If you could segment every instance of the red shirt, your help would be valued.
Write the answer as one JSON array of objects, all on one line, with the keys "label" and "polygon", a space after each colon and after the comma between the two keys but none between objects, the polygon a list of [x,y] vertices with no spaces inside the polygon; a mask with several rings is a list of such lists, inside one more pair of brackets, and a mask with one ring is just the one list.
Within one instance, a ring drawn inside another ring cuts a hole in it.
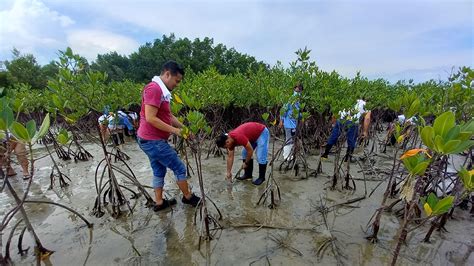
[{"label": "red shirt", "polygon": [[158,108],[158,113],[157,111],[156,117],[160,119],[167,124],[171,125],[171,120],[172,116],[170,108],[170,103],[164,100],[163,94],[161,89],[158,84],[154,82],[151,82],[144,87],[142,95],[142,99],[140,115],[140,122],[137,134],[140,138],[147,140],[168,140],[170,133],[161,130],[155,127],[151,124],[146,121],[145,112],[145,105],[150,105]]},{"label": "red shirt", "polygon": [[265,128],[265,125],[255,122],[248,122],[241,125],[233,130],[229,132],[229,136],[234,139],[234,147],[237,146],[244,146],[249,142],[251,143],[257,141],[257,140]]}]

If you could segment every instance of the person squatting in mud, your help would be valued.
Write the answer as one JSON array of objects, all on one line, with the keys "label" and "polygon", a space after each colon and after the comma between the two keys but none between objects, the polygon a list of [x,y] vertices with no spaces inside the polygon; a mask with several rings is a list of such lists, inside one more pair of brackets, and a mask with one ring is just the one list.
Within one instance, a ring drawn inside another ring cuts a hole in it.
[{"label": "person squatting in mud", "polygon": [[228,150],[227,165],[227,175],[226,173],[227,180],[232,180],[232,168],[234,160],[234,151],[236,146],[243,146],[242,155],[244,174],[236,179],[241,180],[252,179],[253,165],[253,161],[252,157],[255,151],[256,151],[257,160],[259,165],[259,177],[251,182],[255,185],[261,185],[265,180],[265,176],[267,165],[267,158],[270,132],[265,125],[255,122],[246,122],[228,133],[225,133],[219,136],[216,140],[216,145],[221,148],[225,148]]},{"label": "person squatting in mud", "polygon": [[152,185],[155,192],[155,198],[156,204],[153,209],[157,211],[165,209],[178,202],[174,199],[164,199],[163,194],[164,180],[168,167],[172,170],[177,180],[177,184],[183,195],[182,202],[196,207],[200,203],[200,198],[192,193],[188,187],[186,168],[174,149],[169,145],[168,140],[170,133],[181,137],[181,129],[183,125],[170,111],[171,92],[180,83],[185,73],[183,68],[174,61],[168,61],[162,67],[160,76],[153,77],[152,81],[145,86],[142,93],[142,97],[139,127],[137,134],[137,141],[140,147],[148,157],[153,171],[153,178]]}]

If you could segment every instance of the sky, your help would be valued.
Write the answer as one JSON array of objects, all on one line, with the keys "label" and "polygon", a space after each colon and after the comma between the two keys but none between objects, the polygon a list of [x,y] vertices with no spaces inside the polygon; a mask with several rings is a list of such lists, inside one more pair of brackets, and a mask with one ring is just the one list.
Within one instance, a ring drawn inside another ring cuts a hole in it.
[{"label": "sky", "polygon": [[285,66],[296,59],[295,50],[306,47],[311,50],[311,59],[324,71],[335,70],[342,75],[351,78],[358,72],[371,79],[382,78],[392,81],[413,79],[419,83],[430,79],[445,80],[460,67],[474,65],[474,0],[305,0],[203,0],[199,1],[167,0],[112,0],[1,0],[0,5],[0,61],[12,59],[12,51],[15,47],[23,54],[33,54],[40,64],[44,65],[57,58],[58,51],[70,47],[77,53],[87,58],[90,62],[95,60],[97,55],[115,51],[123,55],[130,55],[147,42],[151,42],[173,32],[177,38],[214,38],[214,45],[221,43],[242,53],[247,54],[272,66],[279,61]]}]

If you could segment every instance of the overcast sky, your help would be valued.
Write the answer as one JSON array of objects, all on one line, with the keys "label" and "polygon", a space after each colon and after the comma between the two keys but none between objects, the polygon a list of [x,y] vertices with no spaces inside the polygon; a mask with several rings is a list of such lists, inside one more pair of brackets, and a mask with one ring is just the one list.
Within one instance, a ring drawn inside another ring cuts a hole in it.
[{"label": "overcast sky", "polygon": [[221,43],[240,52],[248,54],[271,65],[280,60],[285,66],[296,59],[295,51],[306,46],[312,50],[310,57],[325,71],[335,70],[344,76],[353,77],[357,71],[370,78],[385,78],[391,81],[413,78],[418,82],[433,78],[446,80],[453,68],[474,65],[474,16],[474,0],[348,0],[306,1],[296,0],[280,1],[220,0],[184,1],[168,0],[164,1],[128,0],[1,0],[0,5],[0,60],[11,60],[13,46],[23,53],[33,53],[41,65],[57,58],[57,51],[70,46],[74,52],[86,57],[89,61],[93,61],[98,53],[102,54],[113,51],[126,55],[138,50],[139,46],[173,32],[177,38],[214,38],[214,44]]}]

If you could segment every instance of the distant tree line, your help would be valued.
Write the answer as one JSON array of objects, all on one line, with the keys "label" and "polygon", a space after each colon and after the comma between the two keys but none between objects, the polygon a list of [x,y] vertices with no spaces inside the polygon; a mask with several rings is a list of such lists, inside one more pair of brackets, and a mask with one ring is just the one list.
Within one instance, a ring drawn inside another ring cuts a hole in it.
[{"label": "distant tree line", "polygon": [[[202,41],[198,37],[192,41],[187,38],[176,38],[173,33],[168,36],[163,35],[161,39],[157,39],[152,43],[147,43],[143,45],[135,52],[129,55],[121,55],[116,52],[112,52],[105,54],[99,54],[94,62],[90,63],[84,58],[86,68],[107,73],[109,82],[129,80],[133,82],[142,83],[150,80],[153,76],[158,74],[163,63],[168,60],[172,59],[183,65],[188,73],[199,73],[213,67],[221,74],[228,74],[243,73],[249,70],[257,71],[260,67],[268,70],[269,66],[251,56],[237,52],[234,48],[228,48],[222,44],[214,45],[213,39],[205,37]],[[13,49],[13,60],[4,62],[0,69],[0,87],[8,88],[20,84],[25,84],[34,89],[45,89],[48,79],[54,77],[58,71],[58,62],[53,61],[41,67],[33,54],[22,54],[18,49]]]}]

